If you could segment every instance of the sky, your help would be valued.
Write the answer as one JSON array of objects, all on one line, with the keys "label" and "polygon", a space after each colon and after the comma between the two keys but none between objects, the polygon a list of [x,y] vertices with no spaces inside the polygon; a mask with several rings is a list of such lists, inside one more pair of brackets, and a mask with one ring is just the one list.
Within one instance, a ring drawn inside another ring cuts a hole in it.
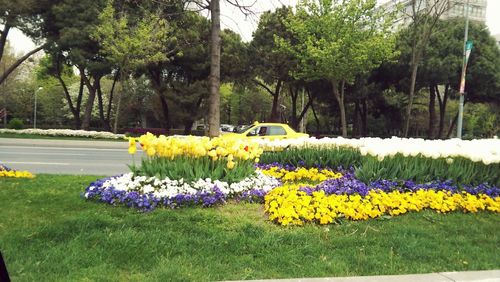
[{"label": "sky", "polygon": [[[260,15],[267,10],[272,10],[283,5],[295,5],[298,0],[243,0],[239,3],[249,4],[254,3],[251,9],[253,13],[252,15],[245,16],[239,9],[230,5],[225,1],[221,1],[221,20],[222,28],[229,28],[240,34],[244,41],[250,41],[252,38],[252,32],[256,29]],[[500,34],[500,0],[487,0],[487,6],[486,23],[489,28],[492,35]],[[18,30],[11,30],[8,38],[16,51],[19,54],[25,53],[34,48],[34,44],[30,39],[26,37]],[[380,3],[386,2],[389,0],[376,0]]]}]

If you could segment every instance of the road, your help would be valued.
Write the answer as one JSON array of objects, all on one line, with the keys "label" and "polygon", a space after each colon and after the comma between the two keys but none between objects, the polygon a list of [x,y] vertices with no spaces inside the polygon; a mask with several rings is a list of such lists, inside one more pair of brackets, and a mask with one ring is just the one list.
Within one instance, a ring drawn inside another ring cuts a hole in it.
[{"label": "road", "polygon": [[[0,138],[0,163],[17,170],[26,170],[36,174],[40,173],[59,174],[74,174],[99,175],[110,176],[119,174],[129,172],[127,164],[133,164],[133,157],[127,153],[128,143],[124,142],[104,141],[84,141],[41,139],[28,139]],[[134,157],[136,162],[139,163],[143,153],[139,151]]]}]

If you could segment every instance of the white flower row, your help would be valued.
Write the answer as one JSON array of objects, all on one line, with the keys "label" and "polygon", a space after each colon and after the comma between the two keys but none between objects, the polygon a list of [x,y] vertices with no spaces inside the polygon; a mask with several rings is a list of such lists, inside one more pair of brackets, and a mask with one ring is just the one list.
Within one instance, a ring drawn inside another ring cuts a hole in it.
[{"label": "white flower row", "polygon": [[4,133],[27,134],[38,135],[53,136],[76,137],[100,138],[111,139],[123,139],[125,135],[121,134],[114,134],[110,132],[104,132],[79,130],[63,129],[24,129],[20,130],[10,129],[0,129],[0,133]]},{"label": "white flower row", "polygon": [[269,150],[279,150],[287,147],[296,148],[328,148],[341,147],[358,149],[362,155],[367,155],[374,156],[381,160],[399,153],[405,156],[414,156],[421,155],[432,159],[443,158],[465,157],[475,162],[482,162],[487,165],[494,163],[500,163],[500,139],[486,139],[464,140],[457,139],[437,140],[429,140],[413,138],[402,138],[394,137],[385,139],[375,138],[348,139],[340,137],[335,138],[304,138],[280,140],[259,140],[260,144],[265,148]]},{"label": "white flower row", "polygon": [[[109,188],[113,187],[115,190],[131,192],[134,191],[144,194],[153,193],[154,196],[160,198],[171,198],[180,195],[194,195],[198,192],[211,192],[216,185],[224,195],[231,195],[255,189],[260,189],[267,192],[280,185],[280,182],[275,178],[265,175],[257,170],[255,175],[246,178],[239,182],[230,184],[219,180],[213,180],[209,178],[205,179],[200,179],[194,182],[187,182],[182,179],[178,180],[172,180],[168,178],[160,179],[153,177],[139,176],[135,177],[130,173],[108,179],[102,185],[103,188]],[[88,190],[92,191],[101,187],[91,186]],[[88,199],[88,192],[84,196]]]}]

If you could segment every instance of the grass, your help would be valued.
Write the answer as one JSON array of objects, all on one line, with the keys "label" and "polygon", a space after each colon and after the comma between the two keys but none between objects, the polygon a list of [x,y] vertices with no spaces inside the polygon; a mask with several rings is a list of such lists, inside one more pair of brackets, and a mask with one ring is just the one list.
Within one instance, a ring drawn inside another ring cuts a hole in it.
[{"label": "grass", "polygon": [[33,134],[8,133],[0,133],[0,138],[11,138],[32,139],[46,139],[67,140],[91,140],[106,141],[127,142],[126,140],[122,139],[100,138],[83,137],[75,136],[52,136]]},{"label": "grass", "polygon": [[342,225],[293,227],[283,228],[267,221],[260,204],[231,203],[217,208],[189,208],[177,210],[161,209],[145,214],[126,208],[85,201],[78,196],[95,176],[67,176],[39,175],[34,179],[0,179],[0,248],[4,256],[11,278],[15,281],[31,281],[35,280],[56,281],[90,280],[109,281],[121,280],[146,281],[168,280],[192,281],[279,278],[399,274],[494,269],[500,268],[500,218],[498,214],[487,213],[469,214],[455,213],[444,215],[432,212],[413,213],[398,217],[360,222],[343,221]]}]

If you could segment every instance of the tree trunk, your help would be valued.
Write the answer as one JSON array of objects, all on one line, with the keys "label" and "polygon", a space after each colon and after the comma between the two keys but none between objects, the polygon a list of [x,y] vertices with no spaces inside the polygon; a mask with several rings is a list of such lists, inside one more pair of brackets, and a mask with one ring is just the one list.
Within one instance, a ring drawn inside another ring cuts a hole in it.
[{"label": "tree trunk", "polygon": [[408,137],[408,133],[410,125],[411,117],[412,110],[414,97],[416,80],[417,76],[418,68],[419,54],[420,52],[416,50],[417,46],[413,46],[412,49],[411,71],[411,77],[409,95],[409,99],[406,111],[406,118],[405,122],[404,133],[403,132],[404,137]]},{"label": "tree trunk", "polygon": [[78,96],[77,98],[76,109],[75,109],[78,114],[77,118],[75,118],[75,128],[77,129],[81,128],[82,123],[80,114],[81,112],[81,108],[83,96],[84,86],[84,80],[82,76],[81,75],[80,82]]},{"label": "tree trunk", "polygon": [[192,130],[192,125],[193,127],[194,122],[193,120],[190,120],[186,121],[186,122],[184,126],[184,135],[190,135]]},{"label": "tree trunk", "polygon": [[113,129],[113,133],[117,133],[120,115],[121,105],[123,94],[125,87],[125,80],[123,72],[120,76],[121,78],[121,90],[118,94],[118,101],[117,101],[115,117]]},{"label": "tree trunk", "polygon": [[427,135],[428,139],[434,139],[435,137],[435,130],[436,112],[435,108],[436,100],[436,91],[437,85],[433,85],[429,86],[429,105],[428,103],[429,119]]},{"label": "tree trunk", "polygon": [[169,107],[165,96],[161,94],[160,95],[160,100],[162,108],[164,119],[164,120],[162,123],[167,132],[170,132],[171,124],[170,116],[169,111]]},{"label": "tree trunk", "polygon": [[89,94],[85,108],[83,121],[82,124],[82,129],[85,130],[89,130],[91,121],[92,111],[96,94],[96,90],[95,86],[96,82],[97,81],[101,79],[101,77],[95,77],[94,80],[94,85],[91,84],[89,79],[88,78],[85,73],[85,69],[81,68],[79,68],[81,77],[83,80],[89,91]]},{"label": "tree trunk", "polygon": [[96,85],[96,90],[98,101],[98,105],[99,117],[102,130],[103,129],[107,131],[109,131],[109,123],[107,126],[106,124],[104,112],[104,108],[102,91],[101,86],[99,81]]},{"label": "tree trunk", "polygon": [[446,84],[445,88],[444,97],[442,98],[438,91],[437,95],[439,104],[439,126],[437,136],[439,138],[443,138],[443,134],[445,117],[446,111],[447,101],[449,96],[450,86],[449,84]]},{"label": "tree trunk", "polygon": [[220,35],[220,0],[210,0],[211,22],[211,57],[210,80],[210,94],[208,102],[208,115],[209,137],[215,137],[220,135],[220,63],[221,42]]},{"label": "tree trunk", "polygon": [[4,24],[4,27],[0,34],[0,62],[2,61],[4,50],[7,40],[8,35],[11,28],[11,24],[9,19],[7,19]]},{"label": "tree trunk", "polygon": [[316,113],[313,103],[311,103],[311,107],[313,114],[314,117],[316,122],[316,126],[317,130],[316,131],[316,135],[319,136],[319,131],[321,127],[320,121]]},{"label": "tree trunk", "polygon": [[345,81],[341,81],[341,87],[340,92],[338,88],[338,83],[334,80],[331,81],[331,82],[333,93],[339,105],[340,113],[341,124],[342,136],[347,139],[347,128],[346,115],[344,101],[344,95]]},{"label": "tree trunk", "polygon": [[112,107],[114,92],[117,81],[119,77],[120,69],[118,69],[114,77],[112,87],[111,87],[109,99],[106,113],[106,117],[105,119],[108,126],[109,128],[110,124],[110,119]]},{"label": "tree trunk", "polygon": [[[73,103],[68,89],[67,86],[62,77],[60,69],[60,63],[58,60],[56,63],[56,76],[61,85],[63,89],[64,96],[67,102],[75,121],[75,129],[80,129],[81,124],[80,117],[80,107],[77,102],[77,106],[76,109]],[[83,87],[82,83],[82,79],[79,87]],[[80,104],[81,102],[81,97],[80,99]]]},{"label": "tree trunk", "polygon": [[452,123],[451,123],[447,133],[446,135],[446,139],[449,139],[450,138],[452,133],[453,133],[453,129],[457,126],[456,125],[458,118],[458,112],[453,119]]},{"label": "tree trunk", "polygon": [[[309,108],[312,106],[313,102],[313,97],[314,96],[310,95],[309,90],[307,90],[308,94],[308,99],[307,103],[303,106],[303,108],[300,113],[298,117],[298,123],[301,123],[302,121],[305,117]],[[303,131],[301,132],[306,132],[306,128],[307,126],[304,122],[304,128],[302,128]],[[297,92],[298,94],[298,91]]]},{"label": "tree trunk", "polygon": [[359,138],[361,134],[361,110],[359,98],[354,101],[355,105],[354,116],[353,124],[353,127],[352,136],[356,138]]},{"label": "tree trunk", "polygon": [[[453,130],[456,126],[458,119],[458,112],[457,112],[448,130],[446,137],[446,139],[449,139],[450,138],[452,133],[453,133]],[[464,100],[464,107],[466,103],[466,100]]]},{"label": "tree trunk", "polygon": [[291,105],[290,118],[292,129],[293,127],[296,131],[298,128],[297,109],[297,105],[298,91],[296,88],[294,92],[293,86],[290,85],[289,90],[290,95],[291,99]]},{"label": "tree trunk", "polygon": [[[276,91],[274,95],[273,93],[273,100],[271,112],[270,118],[270,122],[280,122],[280,114],[278,110],[279,106],[279,94],[276,94]],[[277,86],[276,89],[279,89],[279,86]]]},{"label": "tree trunk", "polygon": [[[273,100],[271,112],[269,120],[271,122],[280,122],[280,113],[278,109],[279,109],[279,99],[283,82],[281,79],[276,82],[276,86],[273,92],[266,84],[265,84],[255,79],[254,78],[253,82],[265,89],[272,97],[273,95]],[[242,102],[240,98],[239,103]]]},{"label": "tree trunk", "polygon": [[365,97],[362,101],[361,108],[361,135],[363,136],[367,136],[367,101]]}]

